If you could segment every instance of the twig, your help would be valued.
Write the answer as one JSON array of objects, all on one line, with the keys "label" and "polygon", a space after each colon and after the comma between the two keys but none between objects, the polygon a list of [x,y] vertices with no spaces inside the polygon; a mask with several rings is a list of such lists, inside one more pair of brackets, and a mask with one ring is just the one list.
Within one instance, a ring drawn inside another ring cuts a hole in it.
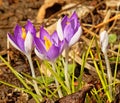
[{"label": "twig", "polygon": [[116,15],[113,17],[109,19],[104,22],[97,24],[99,25],[94,26],[94,28],[98,28],[114,20],[120,18],[120,14],[119,14],[117,15]]}]

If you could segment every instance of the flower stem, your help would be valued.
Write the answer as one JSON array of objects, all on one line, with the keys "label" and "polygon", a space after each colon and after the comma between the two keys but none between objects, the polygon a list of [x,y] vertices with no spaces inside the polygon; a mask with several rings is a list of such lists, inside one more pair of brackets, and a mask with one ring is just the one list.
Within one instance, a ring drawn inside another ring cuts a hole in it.
[{"label": "flower stem", "polygon": [[112,82],[112,74],[109,62],[107,54],[107,52],[104,52],[105,59],[107,70],[107,75],[108,79],[109,89],[111,100],[112,98],[112,84],[111,86]]},{"label": "flower stem", "polygon": [[69,78],[68,71],[68,53],[69,55],[68,51],[69,53],[69,48],[66,48],[65,51],[65,67],[64,71],[65,75],[65,81],[66,85],[70,91],[70,85],[69,80],[68,76]]},{"label": "flower stem", "polygon": [[[30,65],[32,76],[34,78],[36,78],[34,69],[32,60],[31,55],[27,55],[27,58]],[[36,81],[34,80],[33,79],[33,84],[36,94],[40,96],[41,98],[41,99],[38,100],[42,101],[42,96],[39,91],[39,89]]]},{"label": "flower stem", "polygon": [[[56,78],[55,79],[56,86],[58,89],[58,94],[60,98],[64,96],[63,95],[61,89],[61,87],[60,89],[59,86],[59,84]],[[56,70],[53,62],[51,62],[52,68],[55,73],[56,71]]]}]

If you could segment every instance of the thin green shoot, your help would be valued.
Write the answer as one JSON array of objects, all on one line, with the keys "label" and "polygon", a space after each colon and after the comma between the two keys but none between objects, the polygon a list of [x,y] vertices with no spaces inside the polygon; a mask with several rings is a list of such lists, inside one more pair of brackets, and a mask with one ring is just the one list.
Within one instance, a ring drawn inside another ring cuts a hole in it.
[{"label": "thin green shoot", "polygon": [[9,86],[13,88],[15,88],[21,91],[23,91],[27,93],[32,95],[32,96],[36,102],[36,103],[40,103],[39,100],[40,97],[41,99],[41,96],[35,94],[31,91],[27,89],[21,88],[11,84],[4,82],[0,80],[0,84],[1,83],[5,85]]},{"label": "thin green shoot", "polygon": [[[55,77],[55,81],[56,87],[59,88],[58,91],[58,94],[60,98],[64,96],[63,95],[60,87],[59,89],[60,86],[59,83]],[[57,73],[56,70],[54,62],[51,62],[52,67],[53,71]]]},{"label": "thin green shoot", "polygon": [[[48,88],[48,84],[46,80],[46,78],[44,78],[43,73],[42,74],[40,69],[43,69],[41,68],[40,67],[40,66],[37,60],[36,62],[39,69],[40,75],[41,73],[41,77],[43,81],[43,85],[44,84],[46,88]],[[46,96],[48,96],[48,89],[46,89]],[[44,76],[46,77],[46,75]]]},{"label": "thin green shoot", "polygon": [[119,43],[118,50],[118,54],[117,55],[115,68],[114,73],[114,83],[116,81],[117,69],[119,68],[117,68],[119,60],[120,49],[120,45]]},{"label": "thin green shoot", "polygon": [[75,78],[75,71],[74,73],[75,69],[76,66],[75,65],[75,60],[73,60],[72,67],[72,72],[71,85],[71,89],[73,94],[75,92],[75,88],[74,84],[75,80],[74,82]]},{"label": "thin green shoot", "polygon": [[98,44],[97,39],[95,39],[96,49],[97,54],[99,61],[100,68],[101,72],[101,75],[105,84],[106,86],[107,84],[107,80],[105,75],[104,72],[102,61],[100,54],[100,50]]},{"label": "thin green shoot", "polygon": [[99,94],[99,92],[95,89],[97,88],[93,88],[91,92],[93,97],[93,99],[94,97],[97,102],[98,103],[103,103],[103,101]]},{"label": "thin green shoot", "polygon": [[80,89],[82,84],[81,85],[82,81],[81,83],[82,80],[84,69],[86,61],[88,56],[93,43],[95,38],[95,36],[94,36],[91,41],[90,44],[90,46],[89,46],[87,51],[86,54],[83,54],[82,59],[82,63],[81,67],[80,76],[79,76],[77,81],[78,81],[77,91],[78,90]]},{"label": "thin green shoot", "polygon": [[[51,66],[48,62],[44,61],[45,64],[49,70],[52,74],[57,80],[61,85],[63,89],[68,93],[66,94],[70,94],[70,90],[68,89],[64,83],[63,79],[55,72],[53,71]],[[59,67],[55,69],[61,69]]]},{"label": "thin green shoot", "polygon": [[101,71],[99,69],[94,57],[92,51],[90,51],[91,59],[92,57],[95,68],[100,80],[105,92],[107,96],[109,101],[110,101],[111,103],[112,99],[109,92],[108,88],[102,76],[103,75]]},{"label": "thin green shoot", "polygon": [[0,55],[0,58],[7,66],[18,79],[23,85],[26,89],[30,90],[31,89],[24,80],[21,74],[18,73],[6,60]]},{"label": "thin green shoot", "polygon": [[[117,68],[119,60],[120,49],[120,45],[119,43],[118,49],[118,53],[117,54],[115,66],[114,75],[114,86],[115,88],[116,81],[117,69],[119,68]],[[114,91],[115,93],[115,90]]]}]

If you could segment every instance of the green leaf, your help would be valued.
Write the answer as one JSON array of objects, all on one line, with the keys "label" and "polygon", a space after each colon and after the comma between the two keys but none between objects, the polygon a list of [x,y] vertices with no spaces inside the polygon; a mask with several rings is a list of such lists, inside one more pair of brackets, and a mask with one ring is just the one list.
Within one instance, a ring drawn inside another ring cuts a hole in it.
[{"label": "green leaf", "polygon": [[[73,66],[75,64],[68,64],[68,69],[69,75],[72,75],[74,67],[73,69]],[[76,63],[75,66],[76,68]]]},{"label": "green leaf", "polygon": [[[54,77],[46,77],[46,76],[40,76],[36,78],[40,83],[44,83],[44,80],[46,80],[47,84],[53,83],[52,82],[54,82]],[[43,80],[43,79],[45,79]]]},{"label": "green leaf", "polygon": [[117,39],[117,38],[116,34],[110,34],[109,37],[109,43],[115,43]]}]

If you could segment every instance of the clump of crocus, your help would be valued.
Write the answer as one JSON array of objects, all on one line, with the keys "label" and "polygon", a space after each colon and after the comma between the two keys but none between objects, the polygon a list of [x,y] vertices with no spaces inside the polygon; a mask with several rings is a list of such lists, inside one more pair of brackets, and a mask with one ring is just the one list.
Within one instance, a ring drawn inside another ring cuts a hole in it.
[{"label": "clump of crocus", "polygon": [[59,35],[60,40],[65,40],[65,70],[64,68],[65,72],[64,70],[65,74],[65,82],[68,88],[70,89],[69,79],[68,70],[68,57],[69,47],[76,43],[79,39],[82,33],[82,29],[80,23],[78,19],[78,17],[76,13],[77,12],[73,12],[72,16],[69,18],[68,16],[64,16],[62,20],[60,19],[58,20],[57,27],[58,37]]},{"label": "clump of crocus", "polygon": [[[43,60],[47,60],[51,63],[53,71],[56,72],[56,70],[54,64],[55,61],[62,52],[64,48],[64,41],[60,41],[58,35],[56,31],[51,35],[43,28],[45,27],[40,27],[40,31],[39,34],[41,35],[37,35],[34,39],[35,45],[35,52],[38,57]],[[59,89],[58,92],[59,97],[62,97],[63,95],[61,91],[61,89]],[[57,87],[59,87],[59,84],[56,78],[55,77],[55,82]]]},{"label": "clump of crocus", "polygon": [[[36,30],[32,23],[28,20],[26,26],[25,24],[25,28],[22,27],[18,25],[16,26],[14,31],[14,35],[8,33],[8,39],[9,41],[13,46],[24,54],[25,54],[29,62],[32,74],[32,77],[36,78],[34,77],[36,77],[35,74],[33,65],[31,57],[31,53],[34,46],[34,37],[36,34]],[[34,88],[37,94],[40,95],[40,94],[36,81],[33,80]]]},{"label": "clump of crocus", "polygon": [[100,35],[100,39],[101,49],[104,55],[106,64],[107,72],[108,82],[109,86],[109,90],[111,99],[112,99],[112,84],[111,86],[112,82],[112,74],[110,65],[107,54],[108,40],[108,35],[107,30],[106,32],[105,30],[101,32]]}]

